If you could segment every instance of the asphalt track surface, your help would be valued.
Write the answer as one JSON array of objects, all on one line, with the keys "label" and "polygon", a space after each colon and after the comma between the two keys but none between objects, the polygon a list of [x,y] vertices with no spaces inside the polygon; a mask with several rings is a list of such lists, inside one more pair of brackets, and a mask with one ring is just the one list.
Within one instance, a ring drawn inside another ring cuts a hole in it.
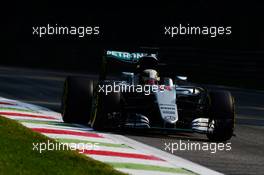
[{"label": "asphalt track surface", "polygon": [[[235,98],[236,102],[236,121],[235,136],[227,143],[231,142],[231,150],[216,150],[216,154],[213,145],[207,151],[201,150],[176,150],[176,146],[183,142],[187,145],[193,143],[198,143],[201,145],[210,144],[204,135],[192,133],[177,133],[172,135],[162,134],[124,134],[128,137],[146,144],[160,149],[165,151],[166,145],[170,145],[174,144],[174,154],[197,163],[226,174],[264,174],[264,95],[264,91],[247,90],[243,89],[217,86],[209,86],[213,88],[229,90]],[[60,101],[62,93],[64,79],[68,75],[84,75],[80,74],[67,73],[62,71],[40,70],[18,68],[0,67],[0,96],[7,98],[14,99],[50,108],[56,111],[60,111]],[[85,74],[85,76],[92,78],[97,78],[93,75]]]}]

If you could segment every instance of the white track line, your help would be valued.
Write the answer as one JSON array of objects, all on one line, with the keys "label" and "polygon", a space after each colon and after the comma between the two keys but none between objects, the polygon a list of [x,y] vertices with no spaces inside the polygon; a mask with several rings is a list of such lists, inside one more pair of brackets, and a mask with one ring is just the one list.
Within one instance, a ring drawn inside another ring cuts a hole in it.
[{"label": "white track line", "polygon": [[15,120],[27,120],[42,121],[49,121],[60,122],[60,120],[56,119],[51,119],[39,118],[25,117],[12,116],[8,115],[2,115],[0,116],[5,116],[7,118]]}]

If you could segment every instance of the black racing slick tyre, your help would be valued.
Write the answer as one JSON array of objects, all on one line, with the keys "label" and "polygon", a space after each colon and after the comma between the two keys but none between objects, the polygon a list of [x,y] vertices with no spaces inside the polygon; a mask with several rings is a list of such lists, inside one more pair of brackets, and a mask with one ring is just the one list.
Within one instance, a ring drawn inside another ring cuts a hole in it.
[{"label": "black racing slick tyre", "polygon": [[120,93],[118,92],[112,92],[108,94],[107,95],[103,93],[98,93],[97,99],[96,110],[97,108],[95,116],[92,122],[92,128],[94,128],[96,130],[109,130],[113,128],[114,126],[112,117],[115,117],[112,115],[116,115],[113,113],[116,113],[120,112]]},{"label": "black racing slick tyre", "polygon": [[88,124],[90,118],[92,105],[93,91],[93,81],[89,79],[82,77],[74,77],[71,76],[67,77],[64,84],[64,88],[62,100],[62,117],[64,122],[69,123]]},{"label": "black racing slick tyre", "polygon": [[229,140],[233,136],[234,128],[235,117],[234,106],[234,99],[229,91],[213,91],[209,93],[210,99],[210,117],[208,127],[208,132],[207,136],[210,141],[223,142]]}]

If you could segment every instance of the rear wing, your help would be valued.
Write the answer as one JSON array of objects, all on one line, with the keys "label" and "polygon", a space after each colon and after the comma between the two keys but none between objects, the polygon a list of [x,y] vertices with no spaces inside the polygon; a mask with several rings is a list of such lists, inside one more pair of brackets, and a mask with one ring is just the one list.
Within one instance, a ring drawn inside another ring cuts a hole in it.
[{"label": "rear wing", "polygon": [[100,80],[102,80],[106,79],[106,76],[110,74],[114,74],[118,72],[134,72],[136,69],[137,64],[142,57],[145,56],[153,56],[157,57],[157,51],[156,54],[153,50],[149,49],[142,52],[132,52],[122,51],[108,50],[104,51],[104,54],[102,58],[100,74]]}]

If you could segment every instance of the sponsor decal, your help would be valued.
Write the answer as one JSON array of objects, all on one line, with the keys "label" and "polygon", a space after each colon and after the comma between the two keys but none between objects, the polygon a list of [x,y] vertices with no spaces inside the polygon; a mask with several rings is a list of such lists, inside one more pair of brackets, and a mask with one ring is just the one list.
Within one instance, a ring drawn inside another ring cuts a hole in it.
[{"label": "sponsor decal", "polygon": [[[148,55],[148,53],[133,52],[133,53],[126,52],[114,51],[107,51],[107,56],[113,57],[121,61],[132,63],[134,63],[138,62],[141,57]],[[156,56],[156,54],[151,54],[152,56]]]}]

